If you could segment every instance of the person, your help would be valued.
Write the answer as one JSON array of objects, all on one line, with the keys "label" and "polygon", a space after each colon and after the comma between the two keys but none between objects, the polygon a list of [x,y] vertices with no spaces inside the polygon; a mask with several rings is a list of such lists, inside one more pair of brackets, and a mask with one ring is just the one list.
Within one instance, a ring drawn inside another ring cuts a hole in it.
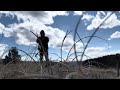
[{"label": "person", "polygon": [[41,36],[37,38],[36,42],[38,43],[38,48],[40,57],[40,61],[43,62],[43,54],[45,57],[46,61],[49,61],[48,56],[48,45],[49,39],[46,35],[45,37],[45,33],[42,29],[40,33]]}]

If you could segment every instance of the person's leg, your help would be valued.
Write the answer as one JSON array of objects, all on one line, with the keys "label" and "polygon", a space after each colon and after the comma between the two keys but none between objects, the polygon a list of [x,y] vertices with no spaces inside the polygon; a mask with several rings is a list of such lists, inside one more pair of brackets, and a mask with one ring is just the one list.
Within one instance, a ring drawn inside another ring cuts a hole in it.
[{"label": "person's leg", "polygon": [[40,61],[42,64],[43,60],[43,53],[40,49],[39,54],[40,52]]},{"label": "person's leg", "polygon": [[49,61],[48,54],[48,50],[49,49],[45,50],[45,57],[46,61]]},{"label": "person's leg", "polygon": [[49,67],[50,65],[49,59],[48,56],[48,50],[49,49],[45,50],[45,55],[46,63],[45,67]]}]

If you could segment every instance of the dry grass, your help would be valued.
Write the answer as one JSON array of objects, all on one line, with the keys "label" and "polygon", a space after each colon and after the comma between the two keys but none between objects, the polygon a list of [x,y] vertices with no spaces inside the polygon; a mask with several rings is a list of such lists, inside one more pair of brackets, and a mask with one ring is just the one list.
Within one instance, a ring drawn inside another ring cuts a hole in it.
[{"label": "dry grass", "polygon": [[102,69],[93,67],[87,68],[82,67],[81,70],[83,71],[73,70],[73,69],[71,66],[70,68],[68,64],[60,63],[58,63],[52,66],[48,67],[47,68],[44,62],[41,66],[40,64],[41,68],[37,67],[39,66],[33,62],[34,63],[23,63],[15,65],[15,64],[4,65],[0,65],[0,79],[120,79],[117,77],[116,70],[114,69]]}]

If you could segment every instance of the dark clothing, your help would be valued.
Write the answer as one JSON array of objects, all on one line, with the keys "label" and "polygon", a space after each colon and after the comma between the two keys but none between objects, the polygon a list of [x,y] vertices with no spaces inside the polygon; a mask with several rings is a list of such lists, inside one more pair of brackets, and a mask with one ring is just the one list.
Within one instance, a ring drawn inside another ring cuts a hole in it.
[{"label": "dark clothing", "polygon": [[[39,51],[40,57],[40,61],[44,60],[43,59],[43,55],[45,55],[45,58],[47,62],[48,60],[48,46],[49,38],[47,37],[38,37],[36,41],[39,45],[38,49]],[[41,44],[42,42],[42,46]],[[41,42],[41,43],[40,44],[40,42]]]},{"label": "dark clothing", "polygon": [[44,48],[48,49],[48,45],[49,39],[48,37],[39,37],[36,42],[39,43],[39,44],[41,47],[42,48],[41,44],[40,44],[40,40]]},{"label": "dark clothing", "polygon": [[43,50],[39,50],[40,57],[40,61],[43,61],[43,55],[45,55],[45,58],[47,62],[48,60],[48,49],[44,49],[44,53]]}]

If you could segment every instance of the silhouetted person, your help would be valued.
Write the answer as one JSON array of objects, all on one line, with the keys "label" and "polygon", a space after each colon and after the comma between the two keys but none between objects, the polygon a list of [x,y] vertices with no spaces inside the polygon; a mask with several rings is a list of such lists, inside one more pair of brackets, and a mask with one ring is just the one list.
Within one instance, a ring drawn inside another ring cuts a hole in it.
[{"label": "silhouetted person", "polygon": [[39,44],[38,47],[40,57],[40,61],[43,62],[43,54],[45,57],[46,61],[49,61],[48,56],[48,46],[49,38],[45,36],[45,33],[42,29],[40,33],[41,36],[37,38],[36,42]]}]

